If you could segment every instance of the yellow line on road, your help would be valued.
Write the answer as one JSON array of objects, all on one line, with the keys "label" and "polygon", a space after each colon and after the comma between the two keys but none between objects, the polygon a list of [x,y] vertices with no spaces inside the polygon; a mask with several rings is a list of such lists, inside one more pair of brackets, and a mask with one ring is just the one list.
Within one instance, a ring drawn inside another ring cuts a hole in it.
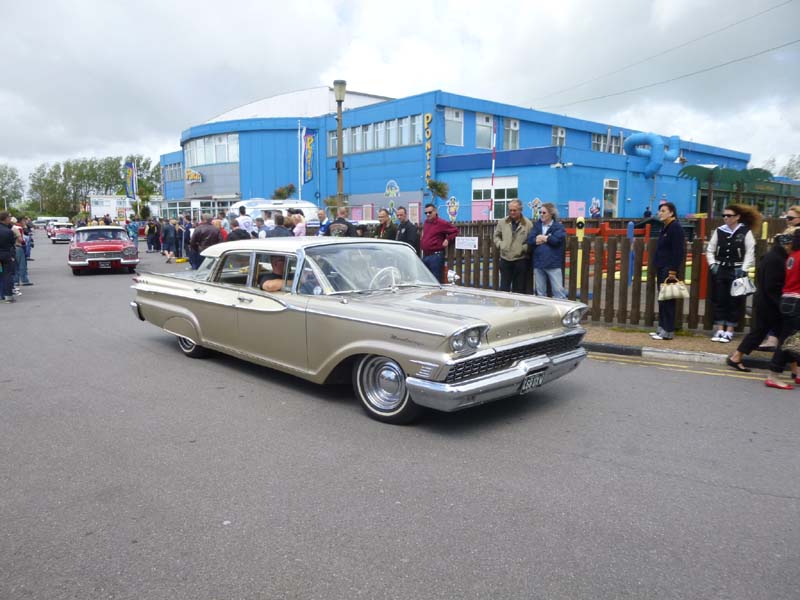
[{"label": "yellow line on road", "polygon": [[603,362],[633,365],[651,366],[658,369],[686,373],[692,373],[704,375],[709,375],[758,381],[763,381],[763,376],[756,373],[750,374],[737,373],[732,371],[727,371],[710,366],[708,369],[693,369],[688,365],[663,363],[655,361],[638,359],[630,357],[610,355],[600,356],[594,353],[590,353],[590,358]]}]

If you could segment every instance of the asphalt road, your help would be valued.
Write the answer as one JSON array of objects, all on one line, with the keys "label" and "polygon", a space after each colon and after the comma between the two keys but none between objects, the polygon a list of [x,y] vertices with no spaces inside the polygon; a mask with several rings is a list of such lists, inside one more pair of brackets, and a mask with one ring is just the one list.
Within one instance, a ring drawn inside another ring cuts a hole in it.
[{"label": "asphalt road", "polygon": [[[197,361],[182,356],[172,338],[131,315],[131,276],[123,273],[73,277],[66,265],[66,246],[50,246],[41,233],[29,271],[34,282],[15,305],[0,305],[5,344],[0,363],[0,597],[4,599],[304,599],[553,598],[798,599],[800,585],[800,390],[788,393],[764,389],[760,377],[689,364],[659,365],[601,354],[586,361],[573,375],[531,394],[456,414],[430,414],[414,427],[384,426],[364,416],[348,387],[322,387],[223,356]],[[181,269],[143,252],[143,270]]]}]

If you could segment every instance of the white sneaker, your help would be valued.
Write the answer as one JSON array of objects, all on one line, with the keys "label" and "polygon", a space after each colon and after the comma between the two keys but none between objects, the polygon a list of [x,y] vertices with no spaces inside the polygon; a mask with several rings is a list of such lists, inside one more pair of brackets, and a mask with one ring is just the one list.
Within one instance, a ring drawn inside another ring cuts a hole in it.
[{"label": "white sneaker", "polygon": [[718,329],[710,339],[710,341],[714,342],[718,342],[721,341],[721,338],[724,332]]},{"label": "white sneaker", "polygon": [[729,343],[731,342],[733,337],[733,333],[731,332],[722,332],[719,337],[718,341],[724,343]]}]

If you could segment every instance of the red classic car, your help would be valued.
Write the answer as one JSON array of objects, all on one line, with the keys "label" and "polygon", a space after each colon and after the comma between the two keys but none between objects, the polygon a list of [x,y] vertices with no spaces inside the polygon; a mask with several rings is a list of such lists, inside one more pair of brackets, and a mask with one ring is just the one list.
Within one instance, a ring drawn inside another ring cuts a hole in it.
[{"label": "red classic car", "polygon": [[68,263],[74,275],[78,275],[86,271],[120,269],[128,268],[129,272],[134,272],[139,262],[138,249],[131,240],[123,227],[115,226],[95,226],[93,227],[81,227],[76,230],[69,250]]},{"label": "red classic car", "polygon": [[74,229],[72,223],[53,223],[50,232],[50,239],[53,244],[63,241],[66,242],[70,242],[74,235]]}]

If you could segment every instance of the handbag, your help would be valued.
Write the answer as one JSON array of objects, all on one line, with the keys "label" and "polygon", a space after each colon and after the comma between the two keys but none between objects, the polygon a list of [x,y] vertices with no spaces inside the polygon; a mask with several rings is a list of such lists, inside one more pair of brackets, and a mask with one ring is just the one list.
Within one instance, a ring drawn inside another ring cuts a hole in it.
[{"label": "handbag", "polygon": [[682,281],[678,281],[676,282],[666,283],[662,284],[660,290],[659,289],[658,301],[662,302],[664,301],[682,299],[688,299],[690,295],[686,284]]},{"label": "handbag", "polygon": [[795,356],[800,355],[800,332],[796,332],[786,338],[781,347],[783,351],[787,352]]},{"label": "handbag", "polygon": [[742,296],[746,296],[755,293],[756,289],[754,284],[747,275],[733,280],[731,286],[730,295],[735,297]]}]

